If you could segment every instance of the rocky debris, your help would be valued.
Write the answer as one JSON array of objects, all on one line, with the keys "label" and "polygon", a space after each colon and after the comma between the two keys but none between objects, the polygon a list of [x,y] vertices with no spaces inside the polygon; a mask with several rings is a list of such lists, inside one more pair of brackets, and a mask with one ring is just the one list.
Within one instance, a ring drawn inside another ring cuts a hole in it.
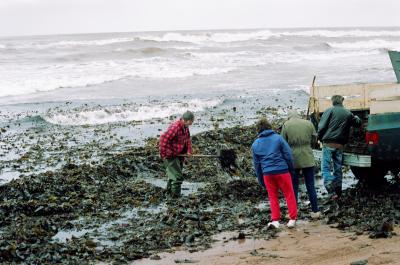
[{"label": "rocky debris", "polygon": [[151,255],[149,259],[152,260],[161,260],[161,257],[158,255],[152,255],[152,257]]},{"label": "rocky debris", "polygon": [[199,261],[188,259],[178,259],[180,260],[176,260],[173,262],[178,263],[198,263]]},{"label": "rocky debris", "polygon": [[337,228],[354,232],[358,235],[365,233],[372,238],[386,238],[394,235],[393,228],[394,224],[399,224],[400,220],[400,187],[398,182],[391,183],[387,181],[380,186],[373,187],[369,186],[364,186],[364,182],[359,182],[355,187],[344,191],[342,197],[337,201],[327,201],[324,206],[324,212],[328,224],[334,224]]},{"label": "rocky debris", "polygon": [[368,264],[368,260],[358,260],[360,261],[355,261],[350,263],[350,265],[364,265]]}]

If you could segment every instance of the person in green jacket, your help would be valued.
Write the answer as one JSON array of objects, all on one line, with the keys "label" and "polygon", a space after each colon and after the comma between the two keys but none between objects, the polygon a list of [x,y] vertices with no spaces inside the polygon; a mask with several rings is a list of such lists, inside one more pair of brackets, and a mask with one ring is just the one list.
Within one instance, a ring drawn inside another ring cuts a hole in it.
[{"label": "person in green jacket", "polygon": [[299,176],[303,175],[304,177],[305,183],[312,210],[311,216],[314,220],[320,217],[320,213],[318,205],[314,181],[314,172],[315,162],[311,146],[317,139],[317,134],[313,125],[311,122],[300,118],[299,114],[294,110],[288,111],[288,119],[284,124],[281,131],[281,135],[287,142],[291,148],[293,153],[294,163],[295,170],[292,179],[296,200],[298,203]]},{"label": "person in green jacket", "polygon": [[[362,121],[343,106],[344,97],[340,95],[334,95],[331,99],[333,107],[325,110],[318,125],[318,139],[323,143],[322,152],[321,170],[324,181],[324,185],[332,199],[336,199],[340,197],[342,192],[342,176],[343,154],[344,145],[348,142],[350,130],[351,126],[359,127],[362,123]],[[333,162],[333,175],[331,172],[331,162]]]}]

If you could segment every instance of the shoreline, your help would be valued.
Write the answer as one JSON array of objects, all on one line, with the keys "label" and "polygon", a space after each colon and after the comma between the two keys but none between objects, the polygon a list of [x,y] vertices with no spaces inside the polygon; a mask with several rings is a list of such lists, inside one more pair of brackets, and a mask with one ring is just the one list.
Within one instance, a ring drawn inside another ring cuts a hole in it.
[{"label": "shoreline", "polygon": [[[81,164],[87,163],[94,164],[102,163],[114,155],[108,153],[120,154],[136,148],[143,147],[146,143],[146,139],[159,136],[160,132],[166,129],[172,119],[176,119],[177,115],[143,121],[124,121],[112,123],[89,125],[78,125],[74,126],[50,123],[44,118],[45,114],[29,113],[29,115],[18,120],[0,123],[2,146],[0,153],[0,170],[11,176],[43,173],[47,171],[59,170],[68,163]],[[279,119],[283,111],[292,107],[299,109],[303,96],[296,104],[289,96],[279,108],[266,107],[258,109],[251,105],[251,100],[245,99],[241,102],[232,102],[228,101],[208,110],[200,111],[197,116],[196,124],[190,129],[193,136],[203,132],[220,128],[231,128],[237,126],[248,126],[254,122],[259,115],[267,115],[275,119]],[[87,110],[91,111],[93,108],[83,105],[77,109],[83,113]],[[62,113],[72,105],[67,103],[62,105]],[[58,108],[53,108],[50,112],[55,112]],[[265,100],[275,102],[274,98]],[[153,153],[159,153],[156,147]],[[146,103],[151,105],[151,99]]]}]

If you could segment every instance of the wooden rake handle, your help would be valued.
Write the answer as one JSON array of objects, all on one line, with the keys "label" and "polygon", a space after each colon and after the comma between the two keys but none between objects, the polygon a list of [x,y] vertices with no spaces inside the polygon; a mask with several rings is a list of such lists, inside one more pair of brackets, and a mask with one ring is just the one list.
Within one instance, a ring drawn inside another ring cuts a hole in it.
[{"label": "wooden rake handle", "polygon": [[180,157],[196,157],[194,158],[198,157],[211,158],[218,158],[221,156],[215,155],[210,155],[202,154],[198,154],[190,155],[190,156],[182,154],[183,155],[177,155]]}]

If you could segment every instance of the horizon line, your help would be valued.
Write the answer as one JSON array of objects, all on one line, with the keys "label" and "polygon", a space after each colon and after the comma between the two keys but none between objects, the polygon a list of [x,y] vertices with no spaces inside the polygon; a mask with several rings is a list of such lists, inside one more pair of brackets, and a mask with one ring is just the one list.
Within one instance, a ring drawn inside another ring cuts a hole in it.
[{"label": "horizon line", "polygon": [[265,27],[243,28],[219,28],[197,29],[178,29],[170,30],[172,29],[166,30],[148,30],[116,31],[109,31],[87,32],[54,33],[36,34],[9,35],[0,35],[0,39],[3,38],[35,37],[56,36],[78,35],[103,34],[108,34],[139,33],[144,33],[167,32],[180,32],[195,31],[199,32],[204,31],[213,31],[246,30],[263,30],[294,29],[344,29],[355,28],[359,29],[386,28],[400,28],[400,24],[399,26],[334,26],[312,27],[299,26],[291,27]]}]

